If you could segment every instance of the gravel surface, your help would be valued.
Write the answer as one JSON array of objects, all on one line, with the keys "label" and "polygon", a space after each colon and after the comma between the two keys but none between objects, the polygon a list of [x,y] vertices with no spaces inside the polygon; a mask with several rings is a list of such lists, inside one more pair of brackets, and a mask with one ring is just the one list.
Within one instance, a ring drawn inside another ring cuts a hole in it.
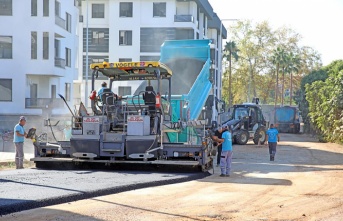
[{"label": "gravel surface", "polygon": [[0,176],[0,216],[20,211],[46,206],[99,196],[148,187],[176,183],[202,178],[208,175],[207,173],[163,173],[144,171],[108,171],[86,170],[64,170],[60,171],[54,170],[28,169],[12,170],[1,171]]}]

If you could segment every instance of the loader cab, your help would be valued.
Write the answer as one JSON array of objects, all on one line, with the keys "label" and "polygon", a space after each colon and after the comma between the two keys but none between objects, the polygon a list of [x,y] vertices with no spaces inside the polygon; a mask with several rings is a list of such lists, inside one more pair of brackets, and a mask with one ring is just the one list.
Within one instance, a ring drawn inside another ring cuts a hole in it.
[{"label": "loader cab", "polygon": [[247,128],[252,128],[255,124],[264,125],[265,125],[265,121],[263,116],[261,108],[257,105],[253,104],[244,104],[240,105],[233,105],[235,106],[229,110],[232,111],[231,115],[231,119],[236,120],[241,120],[245,122],[247,122],[246,125]]}]

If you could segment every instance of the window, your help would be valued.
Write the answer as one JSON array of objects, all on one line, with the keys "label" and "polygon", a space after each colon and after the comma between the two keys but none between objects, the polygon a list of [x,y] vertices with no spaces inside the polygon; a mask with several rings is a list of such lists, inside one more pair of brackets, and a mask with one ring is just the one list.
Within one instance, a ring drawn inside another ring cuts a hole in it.
[{"label": "window", "polygon": [[71,49],[67,48],[66,49],[65,51],[66,53],[65,57],[66,61],[66,65],[67,67],[71,67]]},{"label": "window", "polygon": [[31,59],[37,59],[37,32],[31,32]]},{"label": "window", "polygon": [[130,58],[119,58],[119,62],[132,62],[132,59]]},{"label": "window", "polygon": [[51,85],[51,98],[54,99],[56,98],[56,85]]},{"label": "window", "polygon": [[129,95],[131,95],[131,86],[119,86],[118,89],[118,94],[122,96]]},{"label": "window", "polygon": [[0,79],[0,101],[12,101],[12,79]]},{"label": "window", "polygon": [[69,32],[71,32],[71,23],[72,19],[71,21],[71,15],[68,13],[66,13],[66,30]]},{"label": "window", "polygon": [[120,17],[133,17],[133,3],[131,2],[121,2],[120,5]]},{"label": "window", "polygon": [[10,36],[0,36],[0,59],[12,59],[12,37]]},{"label": "window", "polygon": [[31,16],[37,16],[37,0],[31,0]]},{"label": "window", "polygon": [[49,59],[49,33],[47,32],[43,32],[43,59]]},{"label": "window", "polygon": [[6,16],[12,16],[12,0],[0,0],[0,17],[1,15]]},{"label": "window", "polygon": [[119,45],[132,45],[132,31],[119,31]]},{"label": "window", "polygon": [[43,0],[43,16],[48,17],[49,15],[49,0]]},{"label": "window", "polygon": [[55,14],[56,16],[60,16],[60,9],[61,5],[60,7],[60,2],[56,1],[55,2]]},{"label": "window", "polygon": [[103,44],[104,42],[105,33],[101,31],[93,31],[92,38],[92,43],[97,44]]},{"label": "window", "polygon": [[83,30],[83,50],[85,53],[87,49],[86,46],[87,34],[88,36],[88,52],[108,52],[109,50],[109,29],[107,28],[89,28],[87,33],[87,31],[85,27]]},{"label": "window", "polygon": [[60,58],[60,44],[61,46],[60,40],[56,39],[54,39],[54,46],[55,52],[54,57],[56,58]]},{"label": "window", "polygon": [[69,83],[65,83],[65,97],[66,101],[70,101],[71,95],[71,84]]},{"label": "window", "polygon": [[153,17],[166,17],[166,5],[165,1],[164,3],[162,2],[158,2],[160,3],[153,3]]},{"label": "window", "polygon": [[160,56],[140,56],[140,61],[159,61],[160,60]]},{"label": "window", "polygon": [[81,1],[83,0],[74,0],[74,6],[81,6]]},{"label": "window", "polygon": [[104,4],[92,4],[92,18],[104,18]]}]

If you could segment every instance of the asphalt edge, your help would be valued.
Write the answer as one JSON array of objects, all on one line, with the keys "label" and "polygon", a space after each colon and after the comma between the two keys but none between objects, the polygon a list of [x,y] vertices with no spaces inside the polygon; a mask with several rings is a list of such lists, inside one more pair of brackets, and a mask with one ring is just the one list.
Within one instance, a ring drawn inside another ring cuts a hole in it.
[{"label": "asphalt edge", "polygon": [[206,177],[212,175],[211,173],[207,172],[200,172],[193,175],[185,177],[167,180],[149,182],[145,183],[141,183],[129,185],[113,188],[109,188],[101,190],[94,191],[68,195],[67,196],[57,197],[44,200],[36,201],[27,201],[4,206],[0,206],[0,217],[14,213],[38,208],[43,207],[66,203],[81,200],[97,197],[125,192],[144,188],[161,186],[166,185],[179,183],[191,181],[201,179]]}]

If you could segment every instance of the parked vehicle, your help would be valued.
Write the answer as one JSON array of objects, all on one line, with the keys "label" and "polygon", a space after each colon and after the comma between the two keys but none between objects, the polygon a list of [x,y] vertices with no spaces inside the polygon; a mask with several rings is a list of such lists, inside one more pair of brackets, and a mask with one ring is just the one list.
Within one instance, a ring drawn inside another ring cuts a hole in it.
[{"label": "parked vehicle", "polygon": [[275,127],[280,131],[278,132],[291,133],[299,133],[300,131],[300,113],[297,107],[287,106],[282,106],[284,107],[279,107],[275,108],[275,114],[274,118],[275,122]]}]

